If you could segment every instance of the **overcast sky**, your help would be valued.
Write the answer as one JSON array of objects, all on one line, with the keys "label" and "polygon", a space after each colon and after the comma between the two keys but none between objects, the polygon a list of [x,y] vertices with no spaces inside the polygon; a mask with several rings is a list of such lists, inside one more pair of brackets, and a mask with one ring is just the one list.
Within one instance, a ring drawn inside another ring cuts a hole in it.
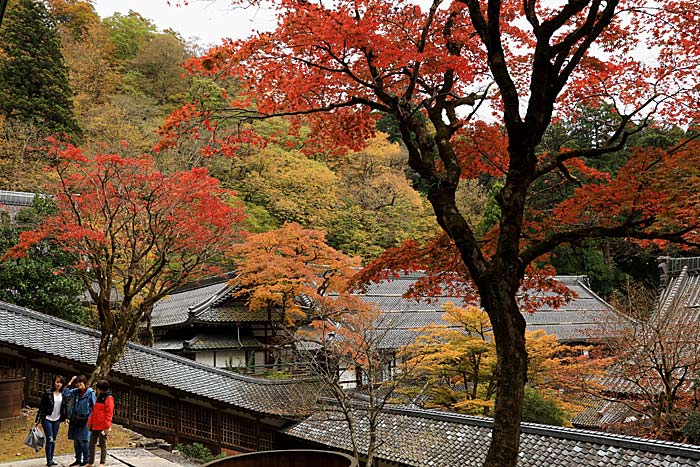
[{"label": "overcast sky", "polygon": [[[198,42],[202,45],[211,45],[216,44],[223,38],[227,37],[236,39],[248,37],[253,31],[268,30],[273,29],[274,21],[271,13],[259,8],[233,9],[228,0],[189,0],[189,5],[180,7],[169,6],[167,0],[95,0],[94,5],[99,15],[104,18],[110,16],[116,12],[125,13],[132,10],[151,20],[161,30],[171,28],[179,33],[186,39],[198,38]],[[171,5],[177,2],[172,0]]]}]

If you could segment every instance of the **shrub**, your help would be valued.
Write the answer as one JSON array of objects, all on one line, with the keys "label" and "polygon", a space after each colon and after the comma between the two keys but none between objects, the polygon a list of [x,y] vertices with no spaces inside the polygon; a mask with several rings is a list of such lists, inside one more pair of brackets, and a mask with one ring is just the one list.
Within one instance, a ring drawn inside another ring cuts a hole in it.
[{"label": "shrub", "polygon": [[199,460],[204,463],[209,462],[215,459],[215,457],[209,449],[204,445],[200,443],[195,443],[188,445],[182,444],[178,444],[176,447],[177,450],[187,457]]},{"label": "shrub", "polygon": [[564,426],[566,422],[566,415],[556,401],[546,398],[533,388],[525,387],[525,394],[522,418],[522,422],[529,422],[560,426]]}]

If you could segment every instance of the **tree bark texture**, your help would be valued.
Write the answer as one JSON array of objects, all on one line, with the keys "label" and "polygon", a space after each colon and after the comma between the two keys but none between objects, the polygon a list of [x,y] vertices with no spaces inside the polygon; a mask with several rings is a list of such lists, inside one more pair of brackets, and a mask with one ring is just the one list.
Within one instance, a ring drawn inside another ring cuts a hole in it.
[{"label": "tree bark texture", "polygon": [[493,291],[482,291],[482,305],[490,316],[497,350],[497,382],[494,412],[494,424],[491,441],[485,462],[483,467],[500,467],[517,465],[520,441],[520,427],[524,396],[524,387],[526,382],[528,357],[525,345],[525,321],[512,295],[503,292],[504,288],[495,286]]}]

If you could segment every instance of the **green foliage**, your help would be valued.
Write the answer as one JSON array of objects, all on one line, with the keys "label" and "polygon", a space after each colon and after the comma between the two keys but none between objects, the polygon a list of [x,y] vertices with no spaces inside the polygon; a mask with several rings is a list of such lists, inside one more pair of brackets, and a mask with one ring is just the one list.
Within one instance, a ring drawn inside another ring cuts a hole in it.
[{"label": "green foliage", "polygon": [[199,460],[204,463],[209,462],[215,459],[225,457],[225,454],[214,455],[207,447],[200,443],[195,443],[187,445],[185,444],[180,444],[176,445],[176,449],[181,453],[187,457]]},{"label": "green foliage", "polygon": [[554,400],[546,398],[536,390],[526,386],[522,417],[522,422],[528,422],[559,426],[564,426],[566,423],[566,414],[558,404]]},{"label": "green foliage", "polygon": [[488,201],[479,225],[477,230],[480,235],[483,235],[492,228],[497,225],[501,214],[500,208],[496,200],[496,196],[504,186],[504,183],[500,181],[496,181],[489,190],[488,197]]},{"label": "green foliage", "polygon": [[280,227],[280,223],[263,207],[252,203],[244,203],[247,216],[246,221],[245,221],[248,227],[246,230],[252,233],[260,233],[276,229]]},{"label": "green foliage", "polygon": [[268,379],[288,379],[292,377],[292,374],[286,371],[282,370],[273,370],[266,373],[265,376]]},{"label": "green foliage", "polygon": [[692,412],[688,414],[686,419],[686,423],[682,429],[683,435],[687,437],[688,441],[689,441],[695,444],[700,444],[700,412]]},{"label": "green foliage", "polygon": [[[43,241],[30,250],[27,257],[0,261],[0,300],[18,305],[81,324],[85,324],[89,313],[81,304],[79,298],[85,289],[83,282],[69,270],[64,271],[61,269],[72,261],[66,253]],[[14,222],[10,222],[7,216],[0,220],[0,257],[17,242],[20,232],[35,227],[41,218],[51,212],[54,208],[49,201],[37,197],[33,207],[25,209],[17,215]]]},{"label": "green foliage", "polygon": [[155,99],[159,105],[182,100],[185,96],[188,86],[187,80],[182,77],[183,71],[181,65],[189,57],[185,45],[180,38],[172,34],[163,33],[155,36],[143,45],[133,60],[133,66],[138,73],[136,83],[143,93]]},{"label": "green foliage", "polygon": [[604,241],[598,240],[587,240],[575,245],[562,245],[555,249],[551,262],[559,274],[584,275],[588,276],[593,290],[602,295],[607,296],[611,294],[613,290],[619,287],[628,276],[621,271],[612,260],[609,253],[607,258],[605,252],[610,250],[610,245]]},{"label": "green foliage", "polygon": [[398,122],[394,116],[386,113],[382,113],[376,123],[377,130],[387,134],[388,136],[388,140],[392,143],[400,143],[402,139],[399,127],[398,126]]},{"label": "green foliage", "polygon": [[43,2],[35,0],[18,0],[11,4],[7,11],[0,34],[0,112],[8,117],[34,123],[41,123],[51,132],[65,132],[72,135],[79,135],[78,124],[73,114],[72,93],[69,84],[68,75],[61,51],[61,45],[56,25]]},{"label": "green foliage", "polygon": [[138,12],[130,11],[125,16],[118,12],[104,20],[109,29],[109,37],[115,48],[114,56],[117,61],[126,61],[135,58],[145,43],[154,37],[157,32],[157,27],[149,20],[143,17]]}]

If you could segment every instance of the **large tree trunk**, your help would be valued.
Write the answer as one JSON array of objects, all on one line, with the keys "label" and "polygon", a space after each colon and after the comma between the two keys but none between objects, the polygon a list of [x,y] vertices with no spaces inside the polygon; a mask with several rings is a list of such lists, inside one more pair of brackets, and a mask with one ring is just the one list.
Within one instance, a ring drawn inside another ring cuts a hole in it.
[{"label": "large tree trunk", "polygon": [[[88,385],[107,377],[114,365],[123,354],[128,343],[128,338],[122,333],[117,332],[111,338],[107,335],[103,335],[101,339],[100,347],[95,366],[88,380]],[[103,343],[107,344],[103,347]]]},{"label": "large tree trunk", "polygon": [[492,436],[484,467],[494,467],[517,466],[520,437],[520,426],[524,396],[524,388],[527,376],[527,353],[525,345],[525,320],[517,305],[514,295],[505,290],[512,288],[502,283],[493,287],[491,293],[482,293],[482,305],[490,316],[497,349],[497,383]]}]

